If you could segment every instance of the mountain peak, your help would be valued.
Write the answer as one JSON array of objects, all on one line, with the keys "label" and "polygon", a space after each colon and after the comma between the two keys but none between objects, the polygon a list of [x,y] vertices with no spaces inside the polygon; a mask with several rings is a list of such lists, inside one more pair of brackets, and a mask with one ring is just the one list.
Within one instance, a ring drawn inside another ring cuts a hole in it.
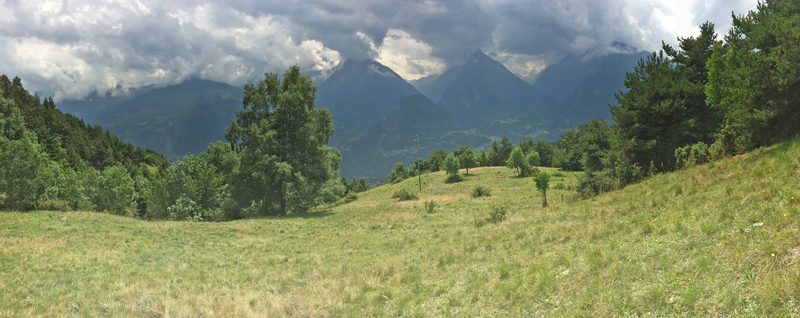
[{"label": "mountain peak", "polygon": [[494,60],[479,49],[477,49],[472,53],[470,54],[467,60],[467,63],[477,61],[489,59],[493,61],[495,61]]},{"label": "mountain peak", "polygon": [[334,72],[334,73],[342,71],[343,72],[355,72],[364,75],[376,74],[388,78],[402,78],[397,73],[379,62],[369,59],[359,61],[350,59],[349,59],[339,63]]}]

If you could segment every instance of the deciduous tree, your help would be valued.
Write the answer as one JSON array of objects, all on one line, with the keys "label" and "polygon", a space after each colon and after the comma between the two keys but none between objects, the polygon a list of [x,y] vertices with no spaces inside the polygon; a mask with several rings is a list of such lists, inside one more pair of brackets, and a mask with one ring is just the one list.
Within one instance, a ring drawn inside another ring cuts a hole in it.
[{"label": "deciduous tree", "polygon": [[328,193],[344,192],[344,187],[338,179],[338,164],[341,156],[337,150],[326,145],[333,131],[330,112],[326,109],[315,107],[316,89],[309,75],[301,75],[299,67],[293,66],[286,71],[281,80],[276,73],[267,73],[258,83],[249,83],[244,86],[244,110],[237,111],[237,119],[227,128],[226,137],[240,155],[241,162],[231,181],[231,195],[241,208],[253,207],[257,213],[285,215],[290,212],[301,212],[320,202],[318,198],[329,198]]}]

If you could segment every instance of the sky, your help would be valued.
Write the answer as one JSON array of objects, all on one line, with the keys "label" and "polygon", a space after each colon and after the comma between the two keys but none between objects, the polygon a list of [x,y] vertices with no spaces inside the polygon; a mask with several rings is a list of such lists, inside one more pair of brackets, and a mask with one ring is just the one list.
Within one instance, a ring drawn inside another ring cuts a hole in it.
[{"label": "sky", "polygon": [[676,46],[677,38],[698,35],[699,25],[706,21],[714,22],[721,37],[730,29],[732,11],[739,15],[756,8],[757,0],[452,0],[439,1],[419,0],[216,0],[136,0],[126,1],[104,0],[0,0],[0,73],[20,77],[28,90],[57,100],[86,98],[92,94],[125,94],[129,89],[148,85],[163,86],[177,84],[193,77],[238,85],[260,79],[265,72],[281,73],[293,64],[322,81],[339,62],[348,59],[373,59],[391,68],[407,80],[440,73],[478,49],[499,61],[520,77],[529,78],[568,54],[603,55],[613,51],[612,43],[618,42],[649,51],[659,50],[662,41]]}]

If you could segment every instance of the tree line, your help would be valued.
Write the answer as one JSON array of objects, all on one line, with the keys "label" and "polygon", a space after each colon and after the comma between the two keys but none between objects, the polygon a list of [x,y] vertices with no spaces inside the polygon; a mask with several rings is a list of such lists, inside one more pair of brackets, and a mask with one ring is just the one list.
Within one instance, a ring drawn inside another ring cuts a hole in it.
[{"label": "tree line", "polygon": [[[678,39],[678,48],[662,42],[662,49],[639,61],[633,71],[626,73],[624,84],[627,90],[616,93],[617,104],[609,105],[614,123],[596,119],[570,130],[555,143],[527,140],[518,145],[520,154],[512,156],[513,146],[507,138],[493,144],[489,150],[476,152],[477,166],[506,166],[508,158],[515,156],[519,174],[524,175],[522,156],[538,153],[540,165],[585,172],[576,190],[584,197],[620,188],[657,173],[671,171],[741,153],[797,137],[800,133],[800,23],[800,2],[789,0],[768,0],[759,3],[756,10],[740,16],[733,15],[733,29],[719,41],[713,22],[700,25],[700,35]],[[448,154],[445,150],[434,150],[426,160],[418,159],[409,170],[398,162],[388,176],[388,182],[396,182],[416,171],[438,171],[448,156],[459,158],[469,147],[463,147]],[[468,158],[461,166],[472,165]]]},{"label": "tree line", "polygon": [[709,22],[700,25],[697,37],[678,38],[678,48],[662,43],[662,49],[641,60],[632,72],[626,73],[625,82],[626,91],[616,94],[617,104],[610,107],[615,126],[596,119],[567,133],[560,141],[574,164],[569,167],[587,171],[578,191],[585,196],[616,189],[656,173],[671,171],[741,153],[797,137],[800,133],[800,33],[800,2],[787,0],[768,0],[759,3],[756,10],[740,16],[733,15],[733,27],[723,40],[718,39],[713,23]]},{"label": "tree line", "polygon": [[100,211],[149,219],[212,221],[233,219],[258,215],[282,215],[307,211],[315,205],[337,201],[348,191],[365,191],[365,181],[346,183],[339,179],[339,151],[326,145],[333,131],[330,111],[315,107],[316,89],[309,76],[301,75],[299,67],[293,66],[279,78],[277,74],[268,73],[258,83],[249,83],[244,86],[243,110],[237,111],[237,118],[226,130],[226,142],[214,142],[202,153],[187,156],[174,163],[152,151],[134,147],[98,126],[87,125],[81,120],[56,109],[51,98],[42,99],[25,91],[19,78],[0,77],[0,209],[27,210],[35,209]]}]

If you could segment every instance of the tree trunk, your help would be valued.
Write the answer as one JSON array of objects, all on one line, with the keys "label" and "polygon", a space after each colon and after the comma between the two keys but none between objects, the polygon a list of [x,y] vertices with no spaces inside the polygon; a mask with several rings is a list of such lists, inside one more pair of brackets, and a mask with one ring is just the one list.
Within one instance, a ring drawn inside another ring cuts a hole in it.
[{"label": "tree trunk", "polygon": [[542,194],[543,192],[543,203],[542,207],[547,208],[548,206],[546,195],[546,192],[543,191]]},{"label": "tree trunk", "polygon": [[280,215],[283,216],[287,215],[287,211],[286,192],[286,186],[283,182],[281,188],[281,196],[279,200],[280,202]]}]

